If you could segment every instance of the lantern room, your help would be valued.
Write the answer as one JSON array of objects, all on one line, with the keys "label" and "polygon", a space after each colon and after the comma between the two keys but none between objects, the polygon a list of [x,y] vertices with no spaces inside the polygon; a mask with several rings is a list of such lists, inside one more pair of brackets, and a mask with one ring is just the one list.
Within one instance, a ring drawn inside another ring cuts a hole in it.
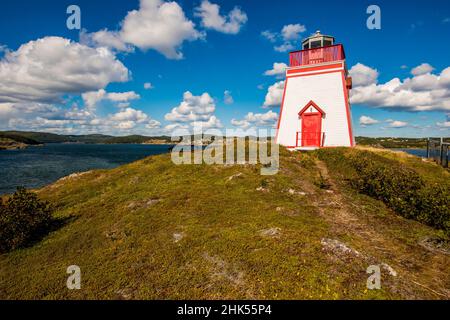
[{"label": "lantern room", "polygon": [[312,49],[322,47],[330,46],[334,45],[335,39],[334,37],[326,35],[321,34],[320,30],[317,30],[315,34],[314,34],[302,41],[302,46],[303,50],[308,49]]}]

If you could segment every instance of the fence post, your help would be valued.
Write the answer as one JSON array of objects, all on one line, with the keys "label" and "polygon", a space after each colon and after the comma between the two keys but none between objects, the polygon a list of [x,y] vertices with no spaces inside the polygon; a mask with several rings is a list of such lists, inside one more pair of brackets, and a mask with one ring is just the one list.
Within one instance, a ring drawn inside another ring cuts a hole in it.
[{"label": "fence post", "polygon": [[448,159],[449,151],[448,153],[449,149],[449,145],[447,143],[445,146],[446,148],[445,161],[442,163],[443,167],[447,168],[448,166]]}]

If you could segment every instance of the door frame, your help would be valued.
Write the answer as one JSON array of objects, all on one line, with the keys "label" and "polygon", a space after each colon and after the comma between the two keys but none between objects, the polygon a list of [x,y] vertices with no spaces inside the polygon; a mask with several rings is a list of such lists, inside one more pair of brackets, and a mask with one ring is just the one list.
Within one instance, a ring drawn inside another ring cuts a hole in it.
[{"label": "door frame", "polygon": [[[300,119],[302,123],[301,128],[301,135],[302,133],[301,142],[301,146],[304,147],[304,141],[303,137],[304,131],[304,120],[303,122],[304,117],[311,116],[315,116],[319,115],[319,126],[320,130],[319,137],[319,145],[316,147],[321,147],[323,146],[322,131],[322,120],[325,116],[326,114],[314,101],[310,100],[300,111],[298,114]],[[296,147],[298,147],[299,133],[300,132],[296,132]],[[307,110],[311,108],[311,107],[315,109],[315,111],[313,112],[306,113]]]}]

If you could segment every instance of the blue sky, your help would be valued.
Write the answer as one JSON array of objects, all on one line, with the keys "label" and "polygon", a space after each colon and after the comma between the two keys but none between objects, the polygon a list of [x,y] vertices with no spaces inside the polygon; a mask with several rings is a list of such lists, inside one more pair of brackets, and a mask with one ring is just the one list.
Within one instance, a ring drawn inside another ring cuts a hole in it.
[{"label": "blue sky", "polygon": [[[121,135],[136,133],[154,135],[168,132],[175,127],[190,127],[195,120],[211,127],[272,127],[279,109],[276,94],[283,86],[271,87],[283,81],[282,76],[264,75],[276,63],[288,63],[288,52],[274,50],[285,43],[298,50],[301,39],[319,29],[324,33],[333,35],[345,48],[348,66],[357,86],[353,91],[352,114],[355,134],[369,136],[441,136],[450,134],[450,69],[444,72],[449,67],[450,37],[450,3],[446,1],[348,1],[344,2],[325,1],[318,7],[316,2],[304,1],[179,1],[175,3],[155,0],[131,1],[70,1],[30,1],[2,2],[0,13],[0,85],[0,129],[28,129],[66,133],[85,133],[100,132]],[[66,8],[73,3],[81,8],[81,31],[66,28]],[[372,3],[381,8],[381,30],[369,30],[366,26],[367,8]],[[178,15],[173,24],[168,23],[165,14],[170,9]],[[400,79],[392,93],[384,84],[396,78]],[[122,48],[115,47],[105,40],[113,37]],[[139,10],[140,18],[127,14],[132,10]],[[101,92],[89,105],[88,96]],[[232,98],[226,103],[223,98],[226,90]],[[111,55],[106,58],[100,53],[102,47]],[[289,24],[293,32],[281,32]],[[93,58],[89,69],[83,62]],[[132,28],[134,18],[140,28]],[[272,34],[273,42],[262,34]],[[145,90],[144,83],[151,83],[151,88]],[[52,65],[58,66],[58,71],[50,71]],[[271,100],[265,96],[271,93],[276,96]],[[142,27],[149,19],[153,19],[150,25]],[[62,45],[68,39],[72,45]],[[35,45],[39,38],[41,46]]]}]

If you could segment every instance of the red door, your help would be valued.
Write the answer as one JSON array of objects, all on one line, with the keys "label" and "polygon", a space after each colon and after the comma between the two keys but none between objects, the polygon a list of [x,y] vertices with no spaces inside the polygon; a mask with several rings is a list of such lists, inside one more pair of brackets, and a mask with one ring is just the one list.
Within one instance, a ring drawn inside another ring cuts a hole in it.
[{"label": "red door", "polygon": [[302,142],[302,146],[309,147],[320,147],[321,133],[321,123],[322,115],[319,113],[304,114],[302,116],[302,129],[301,134]]}]

